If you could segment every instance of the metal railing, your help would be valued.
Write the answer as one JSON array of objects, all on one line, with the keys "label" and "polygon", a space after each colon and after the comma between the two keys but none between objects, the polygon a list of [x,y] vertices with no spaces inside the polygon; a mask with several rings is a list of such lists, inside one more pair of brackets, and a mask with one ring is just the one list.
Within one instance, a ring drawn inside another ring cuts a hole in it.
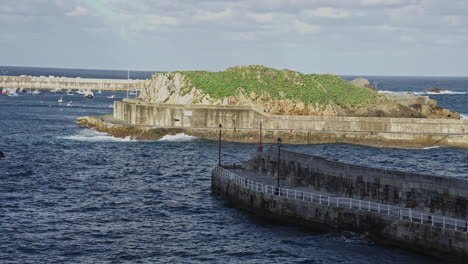
[{"label": "metal railing", "polygon": [[246,178],[240,176],[224,168],[218,166],[213,169],[214,173],[226,178],[236,184],[245,188],[256,192],[260,192],[290,199],[319,204],[322,205],[367,211],[398,218],[401,220],[406,220],[426,225],[449,229],[461,232],[468,232],[468,221],[448,217],[420,212],[409,208],[405,208],[372,202],[368,201],[342,197],[331,196],[317,193],[300,191],[292,189],[283,188],[252,181]]}]

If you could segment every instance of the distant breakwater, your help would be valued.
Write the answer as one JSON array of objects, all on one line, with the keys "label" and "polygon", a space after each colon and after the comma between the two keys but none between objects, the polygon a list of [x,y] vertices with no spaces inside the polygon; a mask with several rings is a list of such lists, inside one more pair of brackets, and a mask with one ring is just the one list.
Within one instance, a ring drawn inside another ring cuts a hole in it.
[{"label": "distant breakwater", "polygon": [[144,84],[145,80],[108,79],[82,78],[79,77],[75,78],[64,77],[46,76],[38,76],[40,77],[21,75],[23,76],[0,76],[0,88],[10,88],[33,89],[62,89],[66,90],[70,89],[93,90],[108,90],[113,91],[136,90],[140,91],[143,84]]}]

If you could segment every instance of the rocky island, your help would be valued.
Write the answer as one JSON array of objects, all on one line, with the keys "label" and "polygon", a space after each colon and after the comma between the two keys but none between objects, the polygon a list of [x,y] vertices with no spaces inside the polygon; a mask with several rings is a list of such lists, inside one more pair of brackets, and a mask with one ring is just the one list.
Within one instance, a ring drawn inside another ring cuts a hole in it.
[{"label": "rocky island", "polygon": [[381,146],[399,146],[422,147],[437,145],[468,146],[468,123],[464,120],[459,120],[460,114],[438,107],[436,101],[423,96],[405,95],[387,95],[379,93],[364,82],[350,82],[331,74],[304,74],[288,70],[279,70],[257,65],[232,67],[220,72],[187,71],[156,73],[143,86],[139,99],[125,99],[121,102],[115,102],[113,117],[86,117],[77,119],[79,123],[116,136],[130,136],[144,140],[155,140],[167,134],[183,133],[207,139],[216,139],[220,123],[224,132],[222,139],[241,142],[259,142],[259,129],[263,128],[263,142],[275,142],[277,137],[283,137],[285,143],[300,144],[331,142],[342,142]]}]

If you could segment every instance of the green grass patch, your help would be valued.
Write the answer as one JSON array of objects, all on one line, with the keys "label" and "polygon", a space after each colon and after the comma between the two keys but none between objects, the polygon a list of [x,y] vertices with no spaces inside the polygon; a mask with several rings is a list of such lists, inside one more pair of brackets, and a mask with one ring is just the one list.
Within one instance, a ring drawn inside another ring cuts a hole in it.
[{"label": "green grass patch", "polygon": [[203,91],[212,97],[217,98],[223,98],[238,95],[238,87],[242,87],[248,93],[253,92],[259,95],[264,94],[268,94],[275,99],[289,99],[298,100],[308,104],[315,104],[324,105],[329,103],[354,105],[372,103],[378,97],[377,93],[367,88],[358,87],[351,84],[345,80],[333,75],[304,74],[288,70],[279,70],[257,65],[242,67],[232,67],[220,72],[192,71],[184,71],[179,73],[184,74],[193,86]]}]

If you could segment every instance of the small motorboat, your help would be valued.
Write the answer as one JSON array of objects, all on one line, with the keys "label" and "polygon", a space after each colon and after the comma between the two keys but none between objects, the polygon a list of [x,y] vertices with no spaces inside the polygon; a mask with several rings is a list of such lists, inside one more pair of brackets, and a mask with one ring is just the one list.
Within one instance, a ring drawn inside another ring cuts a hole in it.
[{"label": "small motorboat", "polygon": [[73,95],[73,91],[70,89],[68,90],[67,90],[66,94],[69,95]]},{"label": "small motorboat", "polygon": [[91,91],[87,91],[84,95],[85,98],[92,99],[94,96],[93,92]]},{"label": "small motorboat", "polygon": [[115,97],[115,95],[110,95],[112,96],[107,96],[108,99],[114,99]]},{"label": "small motorboat", "polygon": [[33,92],[32,90],[32,94],[35,95],[41,94],[39,93],[41,92],[37,89],[36,88]]},{"label": "small motorboat", "polygon": [[64,101],[62,97],[60,97],[60,100],[59,98],[58,103],[62,104]]},{"label": "small motorboat", "polygon": [[73,105],[72,101],[71,100],[68,104],[67,102],[67,107],[72,107]]}]

